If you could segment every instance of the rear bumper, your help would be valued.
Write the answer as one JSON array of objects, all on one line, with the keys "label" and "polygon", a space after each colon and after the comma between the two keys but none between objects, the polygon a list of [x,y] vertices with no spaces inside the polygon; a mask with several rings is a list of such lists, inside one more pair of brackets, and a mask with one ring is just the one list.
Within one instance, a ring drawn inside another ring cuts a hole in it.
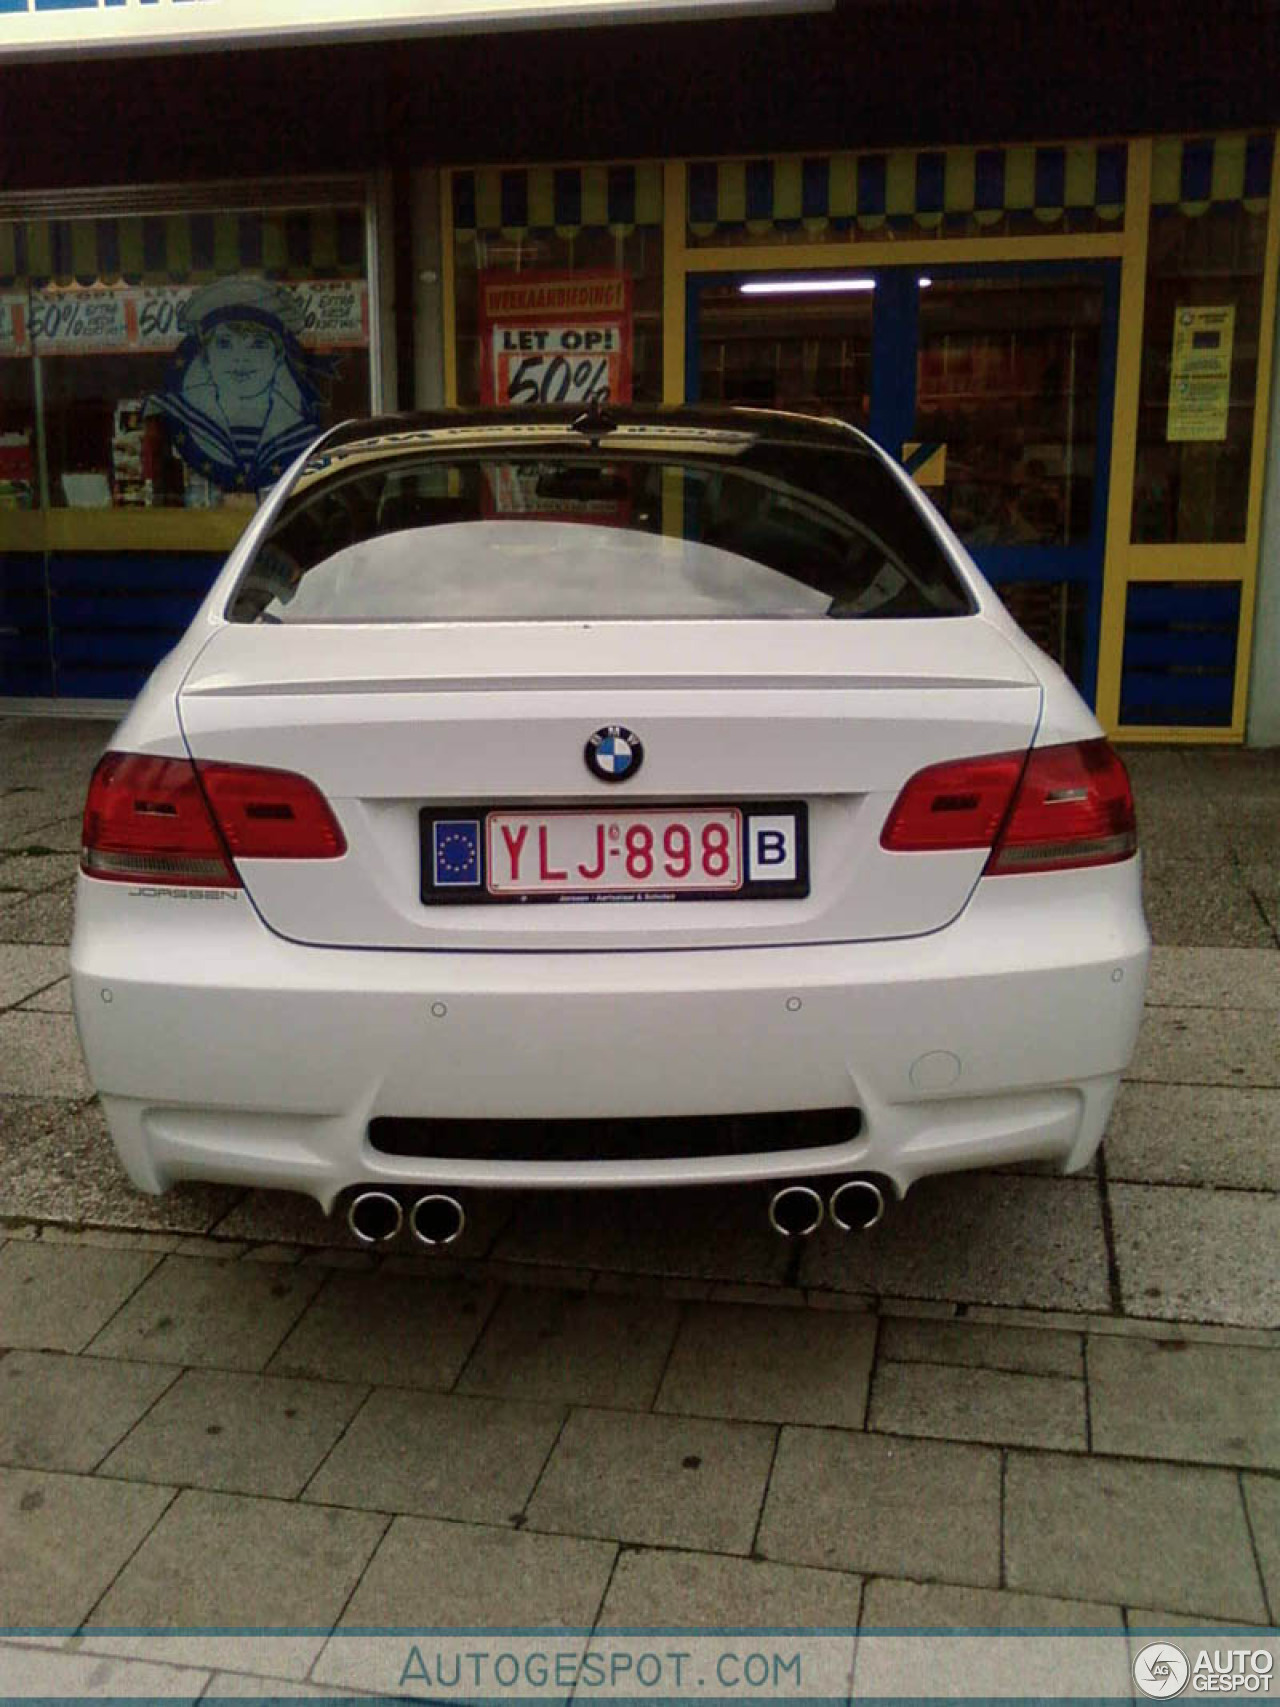
[{"label": "rear bumper", "polygon": [[[80,878],[72,961],[73,998],[82,1044],[121,1158],[135,1185],[155,1193],[184,1178],[305,1191],[327,1207],[353,1184],[536,1187],[656,1186],[805,1176],[848,1169],[886,1174],[901,1192],[926,1173],[1034,1158],[1080,1168],[1096,1149],[1140,1023],[1149,943],[1141,912],[1138,863],[1095,870],[984,880],[959,921],[932,936],[867,944],[651,952],[442,954],[305,948],[270,933],[242,894],[170,896]],[[801,1151],[602,1162],[426,1161],[374,1152],[365,1133],[374,1116],[578,1119],[783,1111],[856,1107],[862,1126],[846,1145]]]}]

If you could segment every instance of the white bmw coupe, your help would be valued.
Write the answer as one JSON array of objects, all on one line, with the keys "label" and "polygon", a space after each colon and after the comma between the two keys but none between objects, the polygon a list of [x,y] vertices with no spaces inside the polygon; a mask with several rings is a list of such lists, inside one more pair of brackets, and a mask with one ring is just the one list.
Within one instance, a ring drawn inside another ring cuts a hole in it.
[{"label": "white bmw coupe", "polygon": [[921,1175],[1036,1158],[1078,1170],[1095,1152],[1138,1031],[1149,950],[1127,773],[1064,674],[1020,632],[950,531],[901,469],[855,429],[776,412],[591,408],[583,412],[456,412],[344,424],[316,443],[261,506],[180,644],[156,670],[95,770],[87,802],[72,958],[74,1008],[88,1065],[128,1176],[146,1192],[189,1178],[300,1191],[344,1213],[360,1239],[449,1243],[462,1228],[469,1188],[652,1187],[760,1180],[780,1234],[868,1227]]}]

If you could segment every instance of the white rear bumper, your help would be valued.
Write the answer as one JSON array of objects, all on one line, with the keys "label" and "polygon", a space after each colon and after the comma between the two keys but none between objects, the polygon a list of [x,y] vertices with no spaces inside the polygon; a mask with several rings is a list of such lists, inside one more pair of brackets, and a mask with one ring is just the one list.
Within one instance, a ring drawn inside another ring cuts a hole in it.
[{"label": "white rear bumper", "polygon": [[[72,960],[73,999],[85,1054],[125,1167],[141,1189],[158,1192],[183,1178],[302,1190],[329,1207],[340,1190],[358,1184],[531,1187],[650,1186],[868,1171],[888,1175],[900,1191],[927,1173],[1030,1158],[1083,1167],[1097,1146],[1140,1023],[1148,950],[1137,861],[1098,870],[983,880],[958,922],[930,936],[867,944],[611,953],[427,953],[306,948],[271,934],[242,893],[140,891],[80,877]],[[429,1160],[390,1156],[369,1146],[366,1126],[376,1116],[533,1119],[724,1114],[846,1107],[860,1111],[861,1129],[842,1146],[747,1155],[580,1162]]]}]

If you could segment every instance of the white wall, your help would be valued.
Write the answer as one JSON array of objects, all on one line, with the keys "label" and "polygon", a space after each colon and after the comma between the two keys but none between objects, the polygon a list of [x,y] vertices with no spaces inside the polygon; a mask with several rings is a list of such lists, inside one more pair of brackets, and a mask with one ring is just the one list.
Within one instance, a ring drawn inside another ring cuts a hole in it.
[{"label": "white wall", "polygon": [[[1270,397],[1270,414],[1251,678],[1246,733],[1248,746],[1280,746],[1280,336],[1273,342],[1273,368]],[[1280,329],[1280,301],[1278,297],[1277,322]]]}]

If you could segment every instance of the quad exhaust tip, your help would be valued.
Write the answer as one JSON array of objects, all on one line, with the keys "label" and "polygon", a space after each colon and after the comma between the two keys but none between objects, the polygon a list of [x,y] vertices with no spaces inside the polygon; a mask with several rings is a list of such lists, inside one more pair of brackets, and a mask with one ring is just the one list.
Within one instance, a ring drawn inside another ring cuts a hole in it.
[{"label": "quad exhaust tip", "polygon": [[792,1185],[779,1189],[770,1200],[768,1214],[772,1228],[785,1238],[812,1236],[821,1224],[825,1213],[822,1197],[812,1186]]},{"label": "quad exhaust tip", "polygon": [[409,1219],[412,1233],[419,1242],[429,1247],[438,1247],[452,1244],[461,1236],[466,1224],[466,1217],[461,1202],[447,1194],[433,1193],[424,1195],[413,1204]]},{"label": "quad exhaust tip", "polygon": [[355,1238],[363,1244],[370,1245],[388,1242],[396,1237],[403,1226],[404,1216],[402,1207],[398,1199],[388,1192],[373,1190],[359,1193],[352,1199],[347,1212],[348,1225]]},{"label": "quad exhaust tip", "polygon": [[885,1216],[887,1205],[883,1191],[875,1181],[864,1178],[853,1178],[840,1184],[832,1191],[828,1205],[828,1212],[834,1225],[842,1232],[867,1231],[876,1226]]},{"label": "quad exhaust tip", "polygon": [[826,1215],[841,1233],[869,1231],[885,1217],[889,1201],[885,1191],[876,1180],[866,1177],[852,1177],[835,1186],[826,1201],[815,1187],[802,1184],[784,1186],[775,1192],[769,1202],[768,1215],[771,1227],[784,1238],[804,1238],[816,1233]]}]

